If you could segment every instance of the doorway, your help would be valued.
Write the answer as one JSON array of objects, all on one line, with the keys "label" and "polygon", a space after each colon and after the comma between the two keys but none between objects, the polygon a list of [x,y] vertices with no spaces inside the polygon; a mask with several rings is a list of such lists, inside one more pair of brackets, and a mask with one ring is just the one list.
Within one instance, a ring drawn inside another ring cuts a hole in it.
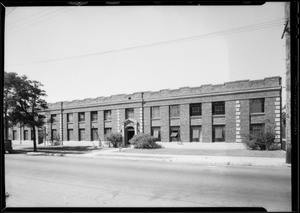
[{"label": "doorway", "polygon": [[127,127],[125,131],[125,145],[129,145],[129,140],[134,136],[135,132],[133,127]]}]

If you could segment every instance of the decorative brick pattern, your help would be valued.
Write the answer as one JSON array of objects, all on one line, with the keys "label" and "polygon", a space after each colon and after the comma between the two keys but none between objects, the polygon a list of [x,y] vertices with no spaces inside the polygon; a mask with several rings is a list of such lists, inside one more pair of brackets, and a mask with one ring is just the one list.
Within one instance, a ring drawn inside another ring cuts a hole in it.
[{"label": "decorative brick pattern", "polygon": [[240,115],[241,117],[240,113],[240,109],[241,105],[239,100],[236,100],[235,104],[236,114],[236,121],[235,119],[236,127],[236,137],[235,141],[238,142],[242,142],[241,135],[241,129],[240,122],[241,124]]}]

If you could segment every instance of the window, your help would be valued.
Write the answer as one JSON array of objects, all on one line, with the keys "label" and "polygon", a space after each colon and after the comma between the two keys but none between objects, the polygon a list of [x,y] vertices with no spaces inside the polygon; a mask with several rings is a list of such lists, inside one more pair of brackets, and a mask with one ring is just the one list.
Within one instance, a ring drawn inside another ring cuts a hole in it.
[{"label": "window", "polygon": [[225,115],[225,102],[213,102],[212,105],[212,114],[215,115]]},{"label": "window", "polygon": [[213,142],[224,142],[225,140],[225,125],[217,125],[213,126],[212,132],[213,134]]},{"label": "window", "polygon": [[132,108],[128,109],[126,109],[126,119],[130,119],[128,118],[133,119],[134,117],[134,109]]},{"label": "window", "polygon": [[28,130],[24,130],[24,140],[28,140]]},{"label": "window", "polygon": [[250,101],[250,113],[264,113],[264,99],[262,98],[258,98],[260,99],[252,99],[248,100]]},{"label": "window", "polygon": [[201,142],[201,127],[199,126],[192,126],[191,129],[191,133],[190,131],[191,137],[191,142]]},{"label": "window", "polygon": [[80,112],[79,114],[78,112],[78,118],[79,122],[84,122],[85,120],[85,113],[84,112]]},{"label": "window", "polygon": [[67,122],[69,123],[73,123],[73,113],[68,113],[67,116]]},{"label": "window", "polygon": [[264,124],[251,124],[250,127],[250,133],[260,132],[264,132]]},{"label": "window", "polygon": [[98,115],[97,111],[93,111],[92,113],[91,111],[91,121],[94,122],[98,120]]},{"label": "window", "polygon": [[81,141],[85,140],[85,129],[79,129],[79,141]]},{"label": "window", "polygon": [[156,107],[151,107],[151,118],[160,118],[160,107],[158,106],[154,106]]},{"label": "window", "polygon": [[51,123],[53,123],[57,122],[57,115],[56,114],[52,114],[51,117]]},{"label": "window", "polygon": [[196,103],[198,104],[190,104],[190,116],[201,116],[202,114],[201,107],[201,103]]},{"label": "window", "polygon": [[180,141],[180,127],[170,127],[170,139],[171,143],[173,141]]},{"label": "window", "polygon": [[160,133],[160,127],[152,127],[151,132],[152,136],[156,138],[157,141],[160,141],[161,140]]},{"label": "window", "polygon": [[104,131],[104,135],[106,135],[112,132],[112,129],[110,128],[105,128]]},{"label": "window", "polygon": [[179,105],[171,105],[170,108],[170,117],[179,117],[180,115],[180,109]]},{"label": "window", "polygon": [[91,131],[92,132],[91,136],[92,136],[91,140],[93,141],[97,141],[98,139],[98,129],[96,128],[92,128]]},{"label": "window", "polygon": [[110,121],[111,119],[111,110],[105,110],[104,113],[104,120],[106,121]]},{"label": "window", "polygon": [[52,129],[51,132],[51,140],[54,141],[52,140],[57,140],[58,139],[57,134],[57,130],[56,129]]},{"label": "window", "polygon": [[13,130],[13,140],[17,140],[17,130]]},{"label": "window", "polygon": [[31,130],[31,140],[34,140],[34,132],[35,131]]},{"label": "window", "polygon": [[68,141],[72,141],[73,139],[73,129],[68,129],[67,132],[67,139]]}]

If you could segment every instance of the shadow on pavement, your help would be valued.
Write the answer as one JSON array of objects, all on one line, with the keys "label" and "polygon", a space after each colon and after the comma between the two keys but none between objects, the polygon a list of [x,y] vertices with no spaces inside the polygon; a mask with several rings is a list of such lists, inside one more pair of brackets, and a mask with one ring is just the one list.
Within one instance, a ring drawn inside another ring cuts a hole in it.
[{"label": "shadow on pavement", "polygon": [[[94,150],[97,150],[92,146],[55,146],[53,147],[39,147],[37,148],[37,152],[51,153],[56,154],[56,153],[67,154],[85,154],[90,152]],[[15,148],[12,152],[11,150],[11,154],[25,154],[28,152],[33,152],[33,148],[29,147],[20,147],[16,149]]]}]

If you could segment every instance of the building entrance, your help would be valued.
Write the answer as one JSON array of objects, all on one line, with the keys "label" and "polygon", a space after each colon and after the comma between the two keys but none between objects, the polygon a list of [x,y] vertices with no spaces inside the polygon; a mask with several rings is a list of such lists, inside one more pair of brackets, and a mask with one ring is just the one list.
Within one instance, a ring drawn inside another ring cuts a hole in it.
[{"label": "building entrance", "polygon": [[125,131],[125,145],[129,145],[129,140],[133,137],[135,133],[134,128],[130,126],[131,127],[127,127]]}]

